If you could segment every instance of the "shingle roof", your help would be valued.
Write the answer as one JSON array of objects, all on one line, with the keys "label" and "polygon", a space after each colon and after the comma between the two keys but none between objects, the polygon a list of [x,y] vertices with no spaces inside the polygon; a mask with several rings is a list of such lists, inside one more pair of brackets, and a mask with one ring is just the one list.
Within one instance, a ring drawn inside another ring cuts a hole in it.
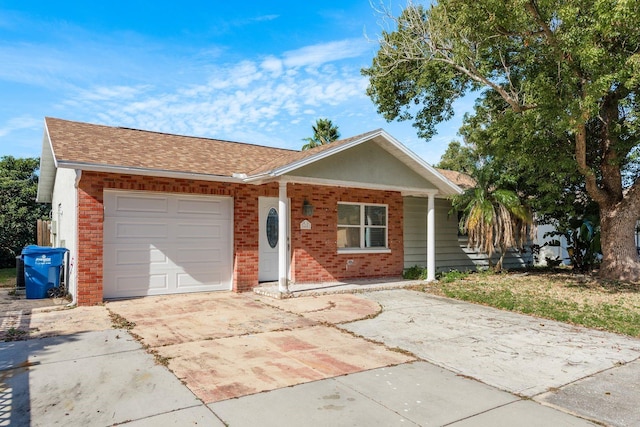
[{"label": "shingle roof", "polygon": [[46,128],[41,161],[41,177],[38,189],[38,201],[50,202],[54,181],[56,167],[103,171],[125,170],[129,173],[169,176],[185,176],[202,175],[201,180],[228,180],[259,183],[270,175],[283,175],[309,162],[320,160],[338,153],[352,145],[370,141],[380,144],[393,155],[427,180],[433,182],[443,195],[457,194],[461,188],[476,184],[453,171],[437,171],[409,151],[382,130],[376,130],[304,151],[289,150],[257,145],[219,140],[76,122],[53,118],[45,118]]},{"label": "shingle roof", "polygon": [[235,173],[246,173],[279,158],[300,153],[296,151],[228,141],[168,134],[126,128],[114,127],[69,121],[55,118],[45,118],[46,124],[56,161],[69,163],[192,173],[225,176],[231,176]]},{"label": "shingle roof", "polygon": [[464,190],[475,187],[477,182],[470,176],[466,174],[459,172],[440,168],[436,168],[437,171],[450,181],[457,185],[459,187]]}]

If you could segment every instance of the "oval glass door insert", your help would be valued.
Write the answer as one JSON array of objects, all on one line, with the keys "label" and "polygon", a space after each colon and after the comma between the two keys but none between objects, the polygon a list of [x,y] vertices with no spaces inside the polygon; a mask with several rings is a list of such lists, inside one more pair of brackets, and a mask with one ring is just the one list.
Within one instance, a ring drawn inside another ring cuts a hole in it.
[{"label": "oval glass door insert", "polygon": [[268,213],[266,223],[266,235],[268,243],[271,248],[275,248],[278,243],[278,214],[276,208],[271,208]]}]

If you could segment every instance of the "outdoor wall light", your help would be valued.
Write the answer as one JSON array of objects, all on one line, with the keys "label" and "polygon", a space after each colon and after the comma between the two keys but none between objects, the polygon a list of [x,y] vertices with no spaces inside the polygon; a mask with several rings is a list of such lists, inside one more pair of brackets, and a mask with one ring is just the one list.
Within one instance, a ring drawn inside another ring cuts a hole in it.
[{"label": "outdoor wall light", "polygon": [[303,203],[302,212],[304,217],[305,216],[312,216],[314,211],[314,207],[309,201],[305,199]]}]

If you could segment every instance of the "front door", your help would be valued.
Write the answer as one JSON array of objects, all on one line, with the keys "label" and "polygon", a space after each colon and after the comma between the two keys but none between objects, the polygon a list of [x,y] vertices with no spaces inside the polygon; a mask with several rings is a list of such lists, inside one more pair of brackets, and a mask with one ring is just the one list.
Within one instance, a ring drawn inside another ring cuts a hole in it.
[{"label": "front door", "polygon": [[278,198],[260,197],[259,202],[259,269],[258,280],[261,282],[278,280],[278,258],[279,232],[278,228],[279,224]]}]

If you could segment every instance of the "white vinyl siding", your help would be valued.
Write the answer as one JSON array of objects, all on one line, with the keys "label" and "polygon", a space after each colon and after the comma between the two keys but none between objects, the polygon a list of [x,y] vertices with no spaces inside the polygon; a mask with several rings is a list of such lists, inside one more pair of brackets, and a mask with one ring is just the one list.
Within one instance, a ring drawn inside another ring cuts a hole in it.
[{"label": "white vinyl siding", "polygon": [[77,298],[77,280],[75,264],[77,257],[77,240],[78,236],[77,229],[77,217],[78,213],[77,206],[77,191],[75,187],[75,183],[77,176],[75,170],[59,168],[56,172],[52,196],[51,215],[51,242],[54,247],[63,247],[69,250],[68,258],[70,267],[67,272],[68,276],[67,289],[70,294]]}]

